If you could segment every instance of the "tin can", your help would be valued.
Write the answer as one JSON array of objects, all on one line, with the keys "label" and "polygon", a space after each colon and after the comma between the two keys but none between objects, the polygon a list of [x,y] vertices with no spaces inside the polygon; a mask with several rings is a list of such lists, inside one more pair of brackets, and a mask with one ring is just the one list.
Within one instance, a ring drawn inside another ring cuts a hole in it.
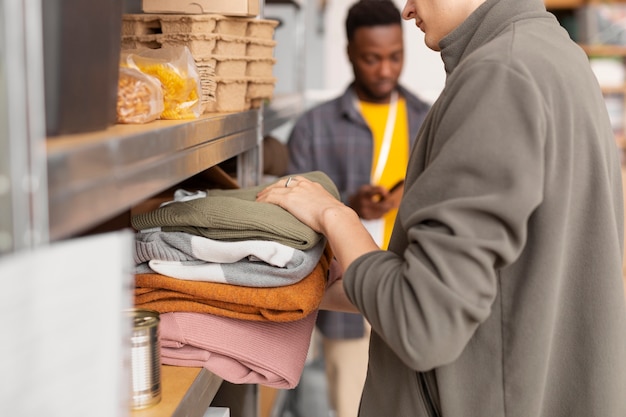
[{"label": "tin can", "polygon": [[161,399],[161,373],[159,337],[159,312],[145,309],[131,309],[128,311],[133,323],[131,341],[131,370],[132,386],[131,409],[142,409],[157,404]]}]

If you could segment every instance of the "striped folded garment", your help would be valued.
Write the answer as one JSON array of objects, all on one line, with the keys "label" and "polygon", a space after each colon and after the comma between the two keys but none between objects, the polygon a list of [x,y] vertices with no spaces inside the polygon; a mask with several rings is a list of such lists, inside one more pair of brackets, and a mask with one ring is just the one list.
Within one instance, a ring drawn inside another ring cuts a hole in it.
[{"label": "striped folded garment", "polygon": [[135,274],[135,307],[151,309],[161,313],[174,312],[188,312],[207,313],[225,317],[255,321],[264,321],[285,322],[303,319],[319,307],[327,285],[330,265],[333,255],[329,245],[326,245],[320,260],[309,275],[298,282],[291,285],[276,287],[251,287],[220,283],[183,280],[154,273]]},{"label": "striped folded garment", "polygon": [[326,241],[325,237],[311,249],[301,250],[272,241],[250,240],[233,242],[216,240],[181,232],[141,232],[135,234],[135,251],[136,273],[156,272],[170,277],[189,280],[217,282],[256,287],[269,287],[289,285],[297,282],[309,275],[321,257]]}]

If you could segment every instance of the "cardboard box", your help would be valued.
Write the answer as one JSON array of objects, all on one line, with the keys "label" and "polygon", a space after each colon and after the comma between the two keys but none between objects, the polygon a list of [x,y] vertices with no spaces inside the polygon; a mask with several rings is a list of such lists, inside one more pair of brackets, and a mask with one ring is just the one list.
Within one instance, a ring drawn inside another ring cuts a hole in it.
[{"label": "cardboard box", "polygon": [[193,14],[208,14],[212,13],[230,16],[247,16],[254,17],[260,14],[260,0],[166,0],[142,0],[142,9],[144,13],[170,13]]}]

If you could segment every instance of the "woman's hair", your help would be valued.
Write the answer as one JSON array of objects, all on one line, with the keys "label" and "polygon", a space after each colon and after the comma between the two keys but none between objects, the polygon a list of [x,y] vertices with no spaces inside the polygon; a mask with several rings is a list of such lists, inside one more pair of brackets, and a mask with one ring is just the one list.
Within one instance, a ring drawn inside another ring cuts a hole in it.
[{"label": "woman's hair", "polygon": [[345,24],[347,38],[350,42],[353,39],[354,33],[359,27],[366,27],[397,24],[401,25],[402,19],[400,10],[397,7],[391,0],[359,0],[349,8]]}]

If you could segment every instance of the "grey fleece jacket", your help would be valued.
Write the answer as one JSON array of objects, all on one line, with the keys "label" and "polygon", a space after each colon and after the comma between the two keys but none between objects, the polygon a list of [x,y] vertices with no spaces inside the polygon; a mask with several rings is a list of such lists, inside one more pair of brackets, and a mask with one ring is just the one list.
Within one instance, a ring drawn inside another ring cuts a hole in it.
[{"label": "grey fleece jacket", "polygon": [[446,86],[425,121],[408,165],[404,195],[388,251],[375,251],[358,258],[345,272],[344,287],[348,296],[372,325],[369,368],[359,416],[524,417],[626,417],[626,311],[622,279],[623,209],[620,161],[600,89],[582,50],[574,44],[540,0],[488,0],[440,43],[447,76]]}]

